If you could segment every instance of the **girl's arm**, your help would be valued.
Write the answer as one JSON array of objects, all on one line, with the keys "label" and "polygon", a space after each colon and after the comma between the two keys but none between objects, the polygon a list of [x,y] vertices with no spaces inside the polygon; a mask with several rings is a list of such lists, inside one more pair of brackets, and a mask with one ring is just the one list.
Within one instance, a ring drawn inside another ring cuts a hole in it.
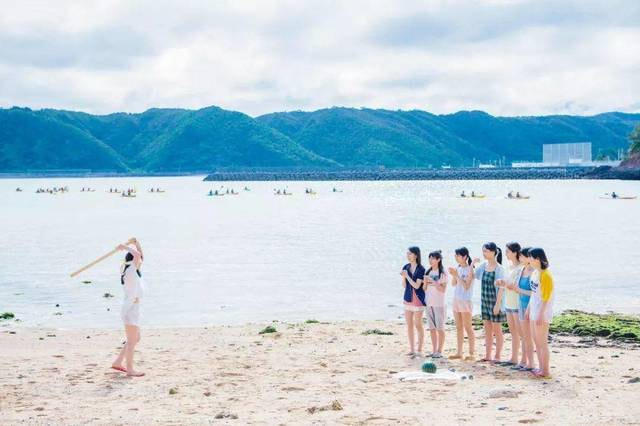
[{"label": "girl's arm", "polygon": [[458,283],[458,279],[459,279],[456,269],[452,268],[449,268],[449,272],[452,278],[451,280],[451,284],[454,288]]},{"label": "girl's arm", "polygon": [[502,304],[502,299],[504,291],[504,287],[499,287],[496,299],[496,302],[493,309],[494,315],[496,315],[500,312]]},{"label": "girl's arm", "polygon": [[471,272],[462,283],[463,286],[465,290],[469,290],[471,287],[475,278],[474,276],[473,269]]},{"label": "girl's arm", "polygon": [[444,293],[446,291],[446,287],[448,282],[448,277],[446,274],[442,274],[442,275],[438,280],[436,283],[437,285],[436,289],[439,291]]},{"label": "girl's arm", "polygon": [[413,281],[411,277],[407,275],[405,278],[409,283],[410,285],[416,289],[418,289],[422,287],[422,284],[423,280],[421,279],[419,279],[415,281]]},{"label": "girl's arm", "polygon": [[138,270],[142,262],[142,254],[139,250],[138,252],[139,244],[136,244],[136,248],[134,248],[124,244],[121,244],[117,247],[122,250],[125,250],[132,254],[134,258],[133,261],[136,267]]}]

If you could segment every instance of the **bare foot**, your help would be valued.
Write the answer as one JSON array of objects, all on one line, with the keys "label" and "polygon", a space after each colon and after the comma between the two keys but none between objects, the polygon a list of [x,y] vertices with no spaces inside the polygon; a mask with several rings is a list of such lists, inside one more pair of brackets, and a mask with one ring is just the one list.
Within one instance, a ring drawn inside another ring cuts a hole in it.
[{"label": "bare foot", "polygon": [[132,377],[141,377],[145,375],[145,373],[141,372],[136,372],[138,371],[130,370],[132,371],[127,371],[127,376]]},{"label": "bare foot", "polygon": [[114,364],[110,367],[113,369],[118,371],[125,372],[127,371],[125,367],[121,365]]}]

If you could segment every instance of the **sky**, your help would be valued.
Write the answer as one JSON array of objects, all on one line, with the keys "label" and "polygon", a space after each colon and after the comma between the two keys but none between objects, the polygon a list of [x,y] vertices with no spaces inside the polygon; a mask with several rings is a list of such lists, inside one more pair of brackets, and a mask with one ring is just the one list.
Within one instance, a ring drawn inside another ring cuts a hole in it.
[{"label": "sky", "polygon": [[255,116],[276,111],[313,110],[335,106],[419,110],[442,114],[465,110],[482,110],[504,116],[563,114],[590,115],[608,111],[640,112],[640,0],[519,1],[515,0],[436,1],[372,0],[317,1],[129,0],[0,1],[0,107],[58,108],[104,114],[117,111],[138,112],[155,107],[199,108],[214,105]]}]

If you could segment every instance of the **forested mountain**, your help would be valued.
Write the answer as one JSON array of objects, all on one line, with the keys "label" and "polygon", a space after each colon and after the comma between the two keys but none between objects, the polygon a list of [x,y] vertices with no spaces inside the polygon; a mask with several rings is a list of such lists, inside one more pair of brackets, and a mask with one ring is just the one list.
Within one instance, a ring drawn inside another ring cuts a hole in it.
[{"label": "forested mountain", "polygon": [[475,160],[485,162],[500,160],[541,160],[542,143],[593,142],[594,156],[599,152],[611,154],[617,149],[629,147],[628,135],[640,121],[640,114],[608,113],[592,116],[495,117],[480,111],[463,112],[447,115],[436,115],[423,111],[398,111],[344,108],[332,108],[309,112],[286,112],[269,114],[254,118],[242,113],[209,107],[197,110],[175,109],[151,109],[139,114],[120,113],[97,115],[53,109],[35,110],[14,107],[0,110],[0,171],[55,170],[90,169],[94,171],[137,172],[176,172],[205,171],[220,167],[346,167],[373,166],[402,167],[437,167],[441,165],[468,166]]}]

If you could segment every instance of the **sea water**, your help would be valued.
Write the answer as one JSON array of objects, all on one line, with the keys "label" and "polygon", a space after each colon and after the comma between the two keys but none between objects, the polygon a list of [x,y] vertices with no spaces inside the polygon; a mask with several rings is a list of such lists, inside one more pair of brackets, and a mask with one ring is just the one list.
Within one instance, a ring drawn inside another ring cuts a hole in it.
[{"label": "sea water", "polygon": [[[429,250],[442,249],[445,267],[454,266],[454,249],[466,245],[474,257],[481,257],[481,244],[491,240],[502,246],[512,240],[527,246],[541,246],[547,251],[555,281],[555,310],[570,309],[640,313],[640,200],[606,200],[598,197],[607,192],[640,195],[640,182],[612,181],[417,181],[359,182],[204,182],[201,177],[4,179],[0,181],[2,200],[0,214],[0,312],[11,311],[27,326],[74,327],[119,327],[122,292],[119,271],[124,254],[119,253],[72,279],[69,274],[134,235],[142,244],[145,260],[142,272],[146,288],[142,308],[144,326],[181,326],[298,320],[395,319],[402,314],[401,268],[406,262],[406,247],[416,245],[422,249],[424,263]],[[69,186],[69,192],[55,195],[34,193],[38,187]],[[137,198],[124,198],[107,191],[114,188],[137,188]],[[233,188],[241,194],[207,197],[208,190]],[[512,189],[531,196],[530,200],[509,200],[504,197]],[[487,194],[485,199],[459,199],[462,190]],[[479,313],[480,285],[475,281],[474,312]],[[274,189],[286,187],[294,196],[274,196]],[[147,193],[150,187],[165,189],[164,193]],[[96,192],[81,192],[81,187],[92,187]],[[453,289],[446,290],[450,308]],[[318,194],[305,195],[307,186]]]}]

